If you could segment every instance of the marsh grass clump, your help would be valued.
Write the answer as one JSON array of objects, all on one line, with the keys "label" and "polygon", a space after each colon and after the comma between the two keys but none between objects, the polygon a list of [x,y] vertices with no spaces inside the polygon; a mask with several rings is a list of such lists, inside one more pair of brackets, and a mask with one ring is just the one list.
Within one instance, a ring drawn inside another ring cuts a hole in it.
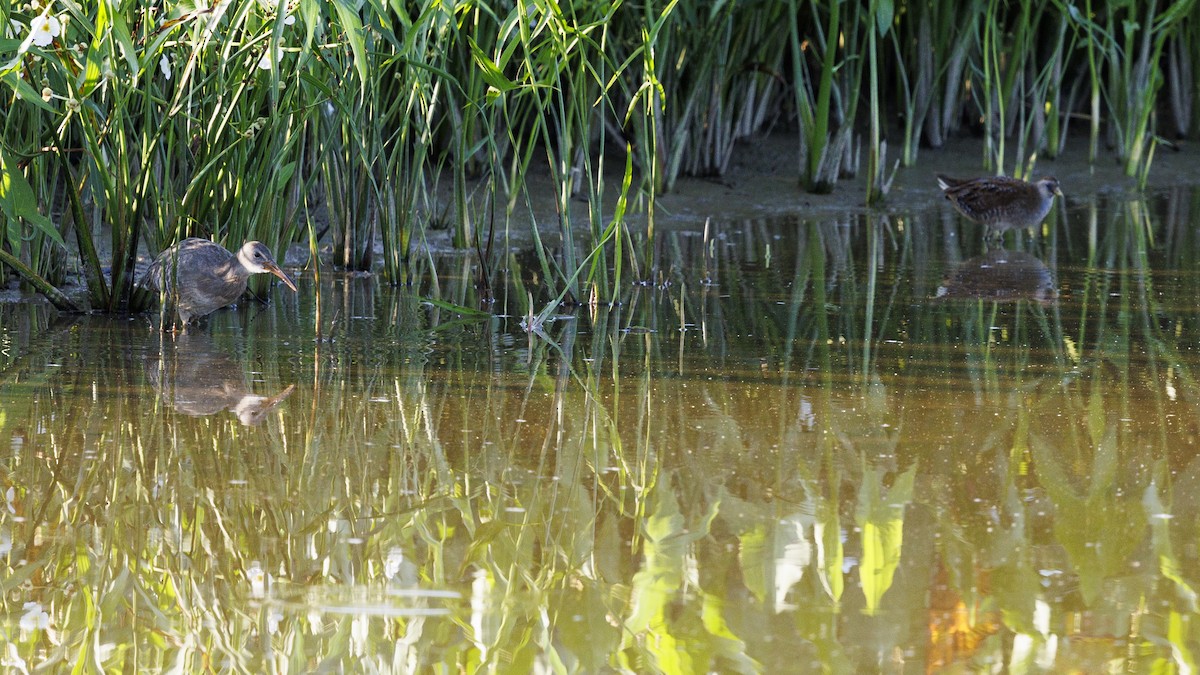
[{"label": "marsh grass clump", "polygon": [[[796,178],[801,189],[828,193],[850,178],[866,180],[870,201],[884,200],[890,183],[889,140],[904,167],[957,133],[984,137],[982,166],[997,173],[1031,176],[1038,157],[1057,157],[1071,133],[1088,135],[1091,162],[1110,151],[1140,183],[1145,184],[1157,144],[1196,134],[1197,2],[1117,3],[972,0],[967,9],[950,2],[733,2],[561,3],[549,0],[383,3],[304,0],[225,0],[211,4],[53,0],[0,7],[4,43],[0,154],[3,260],[38,288],[59,287],[71,269],[83,272],[93,309],[138,311],[146,301],[133,290],[139,251],[157,252],[189,235],[231,244],[257,238],[273,249],[304,239],[315,253],[326,231],[336,265],[355,270],[377,269],[392,283],[412,283],[429,262],[416,254],[434,222],[449,222],[453,246],[476,251],[480,284],[487,287],[503,264],[514,215],[526,214],[546,294],[535,302],[617,301],[620,279],[655,277],[655,199],[684,175],[723,175],[738,140],[780,129],[796,130]],[[549,175],[551,194],[532,194],[524,180],[533,171]],[[627,208],[644,209],[649,227],[634,233],[623,220]],[[556,222],[538,222],[531,200],[553,202]],[[619,192],[619,215],[604,211]]]}]

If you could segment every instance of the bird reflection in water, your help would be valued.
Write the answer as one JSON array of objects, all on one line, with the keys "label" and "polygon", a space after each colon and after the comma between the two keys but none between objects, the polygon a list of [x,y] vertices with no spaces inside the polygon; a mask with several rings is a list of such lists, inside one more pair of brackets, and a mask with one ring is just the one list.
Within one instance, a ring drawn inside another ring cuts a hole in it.
[{"label": "bird reflection in water", "polygon": [[216,348],[207,336],[184,333],[172,340],[161,342],[159,358],[147,360],[146,373],[149,382],[163,399],[179,412],[194,417],[209,416],[228,410],[235,414],[243,425],[250,426],[261,423],[270,412],[291,395],[295,388],[294,383],[272,396],[263,396],[252,393],[244,367],[226,353]]},{"label": "bird reflection in water", "polygon": [[1001,249],[991,249],[986,254],[965,260],[947,275],[937,292],[937,299],[978,299],[1007,302],[1025,299],[1048,305],[1057,299],[1058,292],[1051,272],[1040,259],[1026,252]]}]

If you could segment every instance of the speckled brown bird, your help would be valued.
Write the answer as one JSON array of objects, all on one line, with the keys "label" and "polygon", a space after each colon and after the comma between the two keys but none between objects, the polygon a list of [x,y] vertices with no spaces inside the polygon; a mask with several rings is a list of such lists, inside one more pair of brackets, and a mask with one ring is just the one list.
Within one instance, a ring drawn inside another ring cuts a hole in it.
[{"label": "speckled brown bird", "polygon": [[1049,213],[1055,196],[1063,196],[1058,181],[1055,177],[1043,177],[1032,183],[1006,176],[985,177],[961,180],[938,174],[937,178],[945,196],[966,218],[986,226],[989,235],[997,235],[1009,229],[1037,227]]},{"label": "speckled brown bird", "polygon": [[297,289],[295,284],[277,265],[267,247],[259,241],[247,241],[235,255],[213,241],[188,237],[159,254],[140,282],[141,286],[165,293],[168,301],[173,303],[181,321],[185,326],[193,318],[202,317],[237,300],[245,292],[249,276],[258,273],[270,273],[282,280],[294,293]]}]

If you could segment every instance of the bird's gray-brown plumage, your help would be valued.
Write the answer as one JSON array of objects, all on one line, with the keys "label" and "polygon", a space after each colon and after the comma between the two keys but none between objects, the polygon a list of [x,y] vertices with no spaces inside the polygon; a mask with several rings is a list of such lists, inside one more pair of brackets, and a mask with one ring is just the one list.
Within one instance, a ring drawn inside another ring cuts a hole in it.
[{"label": "bird's gray-brown plumage", "polygon": [[1054,197],[1063,195],[1057,178],[1046,177],[1030,182],[1004,176],[986,177],[961,180],[938,174],[937,178],[945,196],[957,210],[969,219],[987,227],[990,235],[1017,228],[1032,228],[1040,225],[1051,209]]},{"label": "bird's gray-brown plumage", "polygon": [[196,238],[187,238],[160,253],[141,280],[140,285],[163,293],[174,306],[182,323],[186,325],[191,319],[202,317],[237,300],[245,292],[249,276],[258,273],[270,273],[282,280],[293,292],[297,290],[295,284],[276,264],[268,248],[259,241],[247,241],[236,255],[212,241]]}]

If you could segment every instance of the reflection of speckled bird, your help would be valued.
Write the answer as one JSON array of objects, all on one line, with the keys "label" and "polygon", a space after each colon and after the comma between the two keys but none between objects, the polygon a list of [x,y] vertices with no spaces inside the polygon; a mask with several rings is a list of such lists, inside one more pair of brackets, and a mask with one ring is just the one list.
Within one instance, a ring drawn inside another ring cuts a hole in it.
[{"label": "reflection of speckled bird", "polygon": [[265,419],[268,413],[290,396],[295,389],[294,383],[273,396],[257,395],[251,391],[244,366],[217,348],[204,336],[199,337],[185,334],[164,344],[158,357],[146,361],[145,368],[148,381],[175,410],[188,416],[199,417],[213,415],[227,410],[235,414],[243,425],[256,425]]},{"label": "reflection of speckled bird", "polygon": [[1020,300],[1030,300],[1045,305],[1053,302],[1059,297],[1052,273],[1040,259],[1026,252],[1001,249],[991,249],[985,255],[967,259],[947,274],[943,284],[938,289],[936,297],[941,300],[964,299],[980,299],[998,302],[1014,302]]},{"label": "reflection of speckled bird", "polygon": [[936,176],[945,196],[957,210],[969,219],[988,227],[989,235],[1016,228],[1032,228],[1038,226],[1050,211],[1055,196],[1063,196],[1058,181],[1052,177],[1044,177],[1032,183],[1013,178],[1001,176],[959,180],[940,174]]},{"label": "reflection of speckled bird", "polygon": [[196,238],[188,238],[161,252],[140,282],[141,286],[166,293],[169,301],[173,302],[182,323],[186,324],[193,318],[202,317],[234,302],[245,292],[249,275],[269,272],[282,280],[293,292],[297,290],[295,284],[276,264],[268,248],[259,241],[247,241],[235,255],[212,241]]}]

